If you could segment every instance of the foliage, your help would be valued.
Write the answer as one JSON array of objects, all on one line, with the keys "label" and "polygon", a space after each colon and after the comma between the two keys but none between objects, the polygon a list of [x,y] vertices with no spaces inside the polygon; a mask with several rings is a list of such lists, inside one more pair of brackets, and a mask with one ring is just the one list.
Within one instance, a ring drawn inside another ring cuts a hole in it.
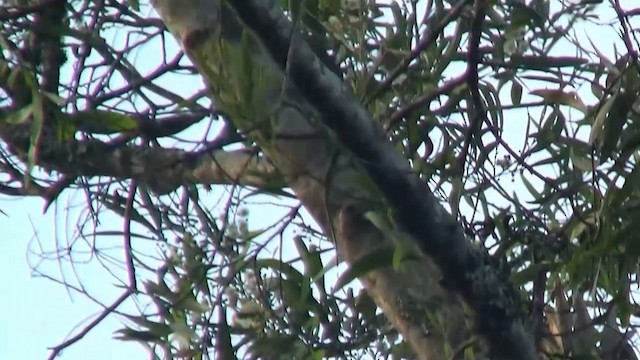
[{"label": "foliage", "polygon": [[[236,132],[233,118],[250,117],[271,102],[255,95],[273,80],[249,66],[248,50],[257,45],[244,37],[242,51],[226,54],[232,73],[216,72],[219,81],[233,82],[244,91],[209,100],[219,83],[199,84],[198,69],[187,59],[146,2],[27,1],[0,8],[0,135],[3,139],[0,192],[14,196],[40,196],[50,205],[66,188],[86,191],[85,213],[67,247],[57,249],[57,261],[74,263],[73,252],[91,250],[94,261],[113,267],[124,293],[104,314],[121,315],[128,325],[116,334],[119,339],[140,341],[161,358],[393,358],[411,358],[416,355],[366,292],[350,281],[377,267],[401,268],[404,261],[421,261],[401,245],[377,251],[347,270],[337,265],[331,234],[321,233],[283,182],[254,172],[251,187],[234,177],[215,178],[160,170],[158,164],[113,165],[107,158],[127,147],[148,155],[181,148],[181,162],[197,162],[213,153],[241,148],[260,155],[250,136]],[[632,346],[639,308],[636,304],[640,249],[633,229],[640,201],[638,160],[640,71],[637,10],[613,2],[573,1],[325,1],[278,1],[281,7],[308,36],[307,40],[339,73],[418,174],[462,224],[469,239],[489,252],[509,272],[524,299],[540,352],[549,358],[636,359]],[[471,339],[461,347],[446,349],[450,356],[473,358],[481,353]],[[478,47],[472,47],[475,14],[485,5]],[[438,332],[447,326],[437,312],[422,314]],[[370,220],[387,236],[386,217],[371,212]],[[111,247],[113,235],[125,239],[116,254]],[[115,217],[124,219],[122,230],[112,230]],[[131,297],[142,305],[138,308],[122,305]],[[74,340],[54,348],[53,357]],[[85,150],[102,143],[99,154]],[[194,84],[179,89],[176,82]]]}]

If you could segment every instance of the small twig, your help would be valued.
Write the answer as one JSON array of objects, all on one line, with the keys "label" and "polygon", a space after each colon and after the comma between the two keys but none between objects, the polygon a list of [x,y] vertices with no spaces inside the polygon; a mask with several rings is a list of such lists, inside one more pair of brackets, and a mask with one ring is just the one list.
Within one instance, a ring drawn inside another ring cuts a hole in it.
[{"label": "small twig", "polygon": [[466,1],[461,1],[453,7],[436,27],[429,29],[416,46],[400,64],[380,83],[378,87],[368,98],[363,101],[364,106],[366,106],[372,101],[379,97],[382,93],[388,89],[391,85],[421,53],[431,45],[449,23],[456,19],[464,7],[471,3],[471,0],[464,0]]},{"label": "small twig", "polygon": [[620,22],[620,26],[622,27],[621,36],[633,63],[636,67],[636,71],[637,69],[640,73],[640,65],[638,62],[638,53],[634,47],[632,42],[630,33],[633,34],[637,44],[638,42],[634,32],[629,30],[629,19],[625,15],[624,11],[621,6],[619,0],[615,0],[614,4],[614,8],[616,12],[618,18]]},{"label": "small twig", "polygon": [[451,93],[456,87],[466,82],[467,81],[466,74],[463,75],[450,80],[441,86],[435,91],[421,96],[402,107],[393,113],[385,126],[385,131],[390,131],[405,117],[422,106],[429,103],[438,97],[442,95]]},{"label": "small twig", "polygon": [[474,335],[460,345],[452,355],[449,360],[455,360],[459,358],[463,357],[465,350],[470,347],[477,343],[477,339]]},{"label": "small twig", "polygon": [[74,344],[86,336],[89,332],[103,321],[103,320],[117,309],[133,292],[131,289],[127,290],[97,317],[76,335],[64,342],[52,348],[52,352],[48,359],[51,360],[55,359],[63,350],[70,346]]},{"label": "small twig", "polygon": [[[542,266],[536,273],[533,283],[533,290],[530,316],[533,329],[535,342],[536,344],[540,342],[545,334],[544,313],[545,305],[545,300],[544,296],[546,291],[547,281],[547,271],[549,271],[548,266]],[[540,264],[540,259],[533,259],[536,263]],[[537,252],[534,251],[535,257],[538,258]]]},{"label": "small twig", "polygon": [[44,201],[45,199],[45,204],[43,209],[43,213],[46,213],[51,204],[57,199],[62,192],[74,183],[78,176],[70,175],[63,175],[62,178],[46,189],[43,195]]},{"label": "small twig", "polygon": [[470,117],[470,124],[464,141],[464,145],[460,154],[458,168],[461,177],[464,172],[464,164],[466,160],[474,133],[478,131],[486,115],[481,96],[479,92],[479,81],[478,68],[481,58],[479,48],[482,30],[482,25],[485,17],[487,4],[485,0],[476,0],[474,8],[475,15],[471,24],[467,65],[466,73],[466,80],[469,88],[472,106],[469,107]]},{"label": "small twig", "polygon": [[126,205],[124,211],[124,240],[125,260],[129,283],[129,288],[132,292],[137,290],[137,285],[135,267],[133,260],[131,236],[131,215],[137,189],[137,184],[135,180],[132,180],[129,188]]}]

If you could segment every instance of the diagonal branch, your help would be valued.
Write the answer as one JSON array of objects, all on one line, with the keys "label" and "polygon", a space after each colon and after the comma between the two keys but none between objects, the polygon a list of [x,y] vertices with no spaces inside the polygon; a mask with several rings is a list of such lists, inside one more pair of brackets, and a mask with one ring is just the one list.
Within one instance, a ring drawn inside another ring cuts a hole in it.
[{"label": "diagonal branch", "polygon": [[293,31],[291,23],[273,1],[259,0],[228,0],[229,5],[237,11],[239,17],[262,43],[278,66],[287,72],[289,79],[322,116],[322,120],[336,135],[343,144],[358,158],[393,210],[398,224],[413,237],[423,251],[433,257],[443,273],[445,284],[460,294],[474,311],[478,329],[487,340],[496,359],[536,359],[533,341],[524,316],[519,295],[505,272],[497,267],[486,252],[472,245],[465,237],[461,228],[450,214],[446,213],[425,184],[417,176],[412,174],[409,165],[385,138],[382,131],[345,85],[320,62],[309,46],[296,35],[291,38]]},{"label": "diagonal branch", "polygon": [[[393,241],[362,216],[362,210],[377,209],[381,199],[374,186],[353,159],[318,120],[316,113],[310,105],[302,99],[295,88],[286,84],[283,72],[279,70],[254,37],[243,35],[244,27],[231,8],[219,0],[157,0],[152,3],[164,22],[177,39],[211,88],[216,107],[225,111],[238,129],[258,145],[285,177],[288,185],[326,235],[335,241],[338,256],[353,265],[376,249],[393,247]],[[365,288],[395,327],[411,345],[420,360],[448,358],[448,349],[458,347],[468,335],[465,312],[457,296],[442,288],[439,282],[441,275],[430,259],[425,258],[421,261],[409,262],[401,269],[386,267],[373,270],[359,278]],[[436,329],[431,320],[433,315],[440,319],[443,326]]]}]

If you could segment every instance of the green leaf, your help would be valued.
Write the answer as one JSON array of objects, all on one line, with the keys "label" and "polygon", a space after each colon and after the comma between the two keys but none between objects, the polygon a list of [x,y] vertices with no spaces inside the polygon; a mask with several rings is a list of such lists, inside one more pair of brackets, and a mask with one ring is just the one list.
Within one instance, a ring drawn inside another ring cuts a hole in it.
[{"label": "green leaf", "polygon": [[594,171],[594,166],[597,166],[598,164],[593,162],[592,159],[587,156],[577,154],[572,150],[570,153],[570,155],[572,163],[576,169],[583,171]]},{"label": "green leaf", "polygon": [[129,328],[121,329],[116,332],[117,336],[114,336],[115,339],[125,341],[134,341],[151,342],[164,343],[165,339],[150,331],[142,331],[134,330]]},{"label": "green leaf", "polygon": [[136,316],[124,315],[126,318],[142,328],[146,329],[150,333],[159,338],[165,337],[174,332],[168,324],[156,322],[149,320],[144,316]]},{"label": "green leaf", "polygon": [[511,95],[512,104],[516,106],[520,106],[522,97],[523,89],[522,85],[520,85],[518,81],[513,81],[512,84],[511,91],[510,95]]},{"label": "green leaf", "polygon": [[490,83],[482,82],[479,87],[479,89],[486,104],[486,109],[491,116],[490,117],[493,121],[493,125],[497,128],[503,128],[502,123],[502,106],[500,101],[499,96],[494,86]]},{"label": "green leaf", "polygon": [[254,83],[255,79],[258,75],[259,72],[254,65],[253,55],[251,49],[250,34],[245,31],[242,36],[240,48],[240,71],[236,70],[235,72],[238,77],[236,86],[239,93],[239,100],[253,103],[255,94],[254,93],[254,87],[258,85]]},{"label": "green leaf", "polygon": [[312,351],[306,358],[308,360],[321,360],[325,358],[325,350],[314,350],[316,351]]},{"label": "green leaf", "polygon": [[389,351],[393,356],[394,360],[395,359],[415,358],[415,353],[411,346],[406,341],[402,341],[402,342],[392,345]]},{"label": "green leaf", "polygon": [[628,115],[632,108],[634,103],[637,99],[637,95],[634,93],[623,92],[616,96],[610,109],[604,126],[604,132],[600,149],[602,155],[605,159],[609,157],[616,148],[618,143],[624,126],[628,119]]},{"label": "green leaf", "polygon": [[324,289],[325,285],[323,276],[319,276],[323,271],[323,266],[320,255],[319,251],[310,252],[304,243],[303,238],[297,235],[294,239],[295,245],[301,257],[305,267],[305,274],[312,279],[320,288]]},{"label": "green leaf", "polygon": [[288,276],[292,280],[301,283],[304,276],[296,269],[292,266],[276,259],[257,259],[255,262],[255,267],[259,269],[264,268],[269,268],[282,273]]},{"label": "green leaf", "polygon": [[396,250],[395,247],[381,247],[370,252],[352,264],[338,279],[334,287],[333,292],[335,292],[354,280],[367,274],[372,271],[393,265],[394,258]]},{"label": "green leaf", "polygon": [[597,113],[594,119],[591,129],[589,140],[589,144],[592,145],[599,140],[603,132],[605,121],[610,110],[614,102],[618,95],[617,92],[610,97],[606,100],[604,104],[598,108]]},{"label": "green leaf", "polygon": [[539,89],[531,91],[531,94],[539,96],[543,98],[546,103],[553,104],[564,105],[572,107],[577,109],[581,111],[586,114],[588,111],[587,107],[578,95],[574,92],[566,92],[562,90],[554,89]]},{"label": "green leaf", "polygon": [[9,113],[2,118],[2,121],[9,124],[21,124],[26,122],[26,121],[30,120],[33,114],[33,104],[31,104]]},{"label": "green leaf", "polygon": [[158,283],[151,281],[145,281],[143,284],[145,291],[149,294],[154,296],[158,296],[168,300],[175,298],[175,294],[166,284],[161,278]]},{"label": "green leaf", "polygon": [[41,93],[43,97],[44,97],[50,100],[55,104],[59,106],[64,106],[66,103],[66,99],[63,98],[56,94],[51,93],[43,91]]},{"label": "green leaf", "polygon": [[550,268],[552,264],[546,263],[537,263],[531,265],[524,269],[511,274],[511,281],[517,286],[522,286],[529,283],[533,281],[540,270],[552,271],[548,268]]},{"label": "green leaf", "polygon": [[529,192],[533,197],[534,201],[538,201],[541,197],[541,195],[529,181],[528,181],[527,177],[522,174],[521,175],[521,179],[523,183]]},{"label": "green leaf", "polygon": [[[587,64],[589,60],[574,57],[564,56],[531,56],[515,54],[511,56],[510,61],[511,65],[522,67],[531,70],[541,70],[545,71],[551,68],[564,67],[578,67]],[[548,81],[553,81],[550,77]]]},{"label": "green leaf", "polygon": [[540,28],[544,28],[544,21],[542,17],[532,8],[523,3],[513,2],[512,22],[512,26],[523,27],[528,25],[532,25],[536,26]]},{"label": "green leaf", "polygon": [[400,270],[402,265],[406,261],[414,260],[419,262],[421,259],[417,252],[412,251],[412,250],[408,245],[403,242],[396,244],[393,252],[392,265],[395,270]]},{"label": "green leaf", "polygon": [[106,135],[135,130],[137,127],[137,121],[131,116],[112,111],[96,110],[88,110],[74,113],[61,113],[59,116],[59,122],[73,124],[77,130],[92,134],[101,134]]},{"label": "green leaf", "polygon": [[27,172],[25,178],[25,187],[28,188],[30,184],[32,171],[37,163],[39,142],[42,132],[44,121],[44,105],[41,97],[38,91],[34,89],[32,96],[33,96],[32,105],[33,113],[32,111],[33,119],[30,139],[30,143],[27,158]]},{"label": "green leaf", "polygon": [[355,299],[355,307],[358,312],[363,316],[363,318],[371,322],[376,321],[376,312],[378,307],[366,290],[362,290],[359,294]]},{"label": "green leaf", "polygon": [[619,191],[615,192],[616,196],[615,198],[618,202],[618,204],[612,204],[616,207],[626,201],[635,194],[637,194],[638,187],[640,186],[640,164],[636,163],[631,171],[625,178],[624,184],[622,186]]},{"label": "green leaf", "polygon": [[132,10],[138,12],[140,11],[140,5],[139,0],[128,0],[127,3]]},{"label": "green leaf", "polygon": [[307,308],[312,308],[316,310],[322,309],[318,302],[314,298],[310,288],[310,278],[305,276],[292,266],[276,259],[257,259],[255,265],[258,270],[262,268],[270,268],[287,276],[282,279],[282,290],[289,301],[291,301],[290,306],[295,306],[299,308],[303,305]]},{"label": "green leaf", "polygon": [[372,224],[386,236],[389,237],[393,237],[395,233],[393,228],[393,224],[389,220],[389,219],[382,215],[378,212],[374,211],[367,211],[364,215],[365,219],[369,220]]},{"label": "green leaf", "polygon": [[452,187],[449,198],[449,203],[451,210],[452,214],[458,214],[459,208],[460,199],[463,193],[464,189],[464,184],[463,180],[461,176],[455,176],[451,178],[451,183]]}]

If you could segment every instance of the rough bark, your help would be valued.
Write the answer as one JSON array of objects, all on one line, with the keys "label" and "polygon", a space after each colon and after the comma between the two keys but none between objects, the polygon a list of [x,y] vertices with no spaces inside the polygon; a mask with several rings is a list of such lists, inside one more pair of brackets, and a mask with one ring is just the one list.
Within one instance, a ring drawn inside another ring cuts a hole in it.
[{"label": "rough bark", "polygon": [[244,23],[261,42],[288,79],[320,113],[319,117],[354,155],[381,192],[394,213],[394,218],[400,228],[411,235],[420,249],[433,258],[442,272],[445,285],[461,295],[474,311],[479,332],[487,339],[493,357],[509,359],[518,358],[535,360],[536,356],[531,335],[526,325],[519,295],[509,280],[508,273],[498,268],[486,252],[472,245],[463,234],[462,229],[437,201],[425,183],[412,172],[408,163],[384,136],[382,130],[341,80],[327,69],[300,36],[296,36],[296,30],[273,1],[265,0],[254,0],[250,1],[230,0],[228,4],[235,9]]},{"label": "rough bark", "polygon": [[[183,46],[210,86],[216,105],[231,115],[233,122],[263,149],[298,197],[327,234],[335,239],[340,256],[352,263],[373,249],[393,242],[363,217],[367,211],[385,214],[388,205],[395,213],[395,221],[414,238],[414,244],[434,259],[438,267],[427,256],[401,270],[380,269],[361,279],[370,293],[394,324],[410,342],[420,357],[426,359],[445,359],[445,348],[460,345],[464,326],[464,311],[455,294],[461,294],[474,311],[479,331],[487,339],[495,358],[535,359],[532,339],[524,322],[518,295],[509,282],[507,275],[498,271],[487,254],[469,243],[454,220],[437,202],[425,184],[412,174],[409,165],[386,140],[382,132],[341,82],[317,57],[300,38],[292,45],[288,35],[297,33],[273,1],[228,1],[204,0],[182,1],[158,0],[153,3],[166,24]],[[438,336],[432,332],[427,313],[443,316],[451,327]],[[443,279],[447,289],[440,286]]]},{"label": "rough bark", "polygon": [[[85,140],[61,144],[51,141],[52,146],[45,146],[38,160],[38,165],[46,170],[53,171],[69,176],[81,176],[88,177],[105,176],[120,179],[136,179],[158,194],[166,194],[184,185],[202,184],[206,185],[223,184],[233,184],[256,187],[267,190],[279,190],[286,187],[282,177],[268,160],[249,150],[222,151],[218,150],[202,154],[175,149],[155,148],[139,146],[114,146],[98,140]],[[14,128],[3,127],[0,131],[0,137],[12,147],[13,152],[25,160],[28,148],[29,132],[25,127],[22,132]]]}]

